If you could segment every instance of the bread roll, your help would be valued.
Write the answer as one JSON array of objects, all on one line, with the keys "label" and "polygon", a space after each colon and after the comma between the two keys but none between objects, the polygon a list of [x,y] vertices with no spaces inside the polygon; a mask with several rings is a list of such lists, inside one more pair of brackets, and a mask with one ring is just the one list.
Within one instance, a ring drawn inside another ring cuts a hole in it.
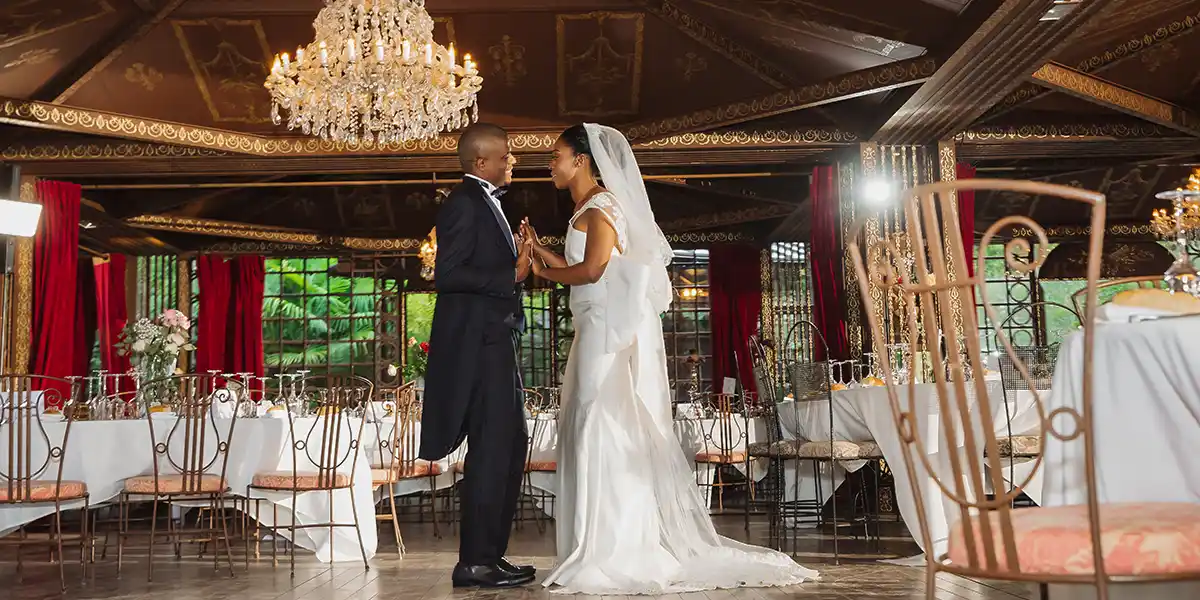
[{"label": "bread roll", "polygon": [[1153,288],[1124,290],[1114,296],[1111,302],[1116,305],[1128,307],[1150,309],[1180,314],[1189,314],[1200,313],[1200,299],[1185,293],[1177,293],[1173,294],[1165,290]]}]

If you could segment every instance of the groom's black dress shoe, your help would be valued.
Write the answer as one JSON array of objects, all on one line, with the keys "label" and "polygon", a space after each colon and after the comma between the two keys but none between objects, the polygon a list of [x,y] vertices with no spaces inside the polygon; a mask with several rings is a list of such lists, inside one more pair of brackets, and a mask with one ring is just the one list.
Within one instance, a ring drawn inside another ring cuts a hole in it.
[{"label": "groom's black dress shoe", "polygon": [[452,582],[454,588],[467,587],[504,588],[526,585],[534,580],[534,574],[516,574],[505,571],[497,565],[481,565],[469,566],[461,563],[455,566],[452,575]]},{"label": "groom's black dress shoe", "polygon": [[536,573],[536,569],[530,565],[513,565],[504,558],[500,558],[496,565],[496,566],[505,571],[512,574],[534,576]]}]

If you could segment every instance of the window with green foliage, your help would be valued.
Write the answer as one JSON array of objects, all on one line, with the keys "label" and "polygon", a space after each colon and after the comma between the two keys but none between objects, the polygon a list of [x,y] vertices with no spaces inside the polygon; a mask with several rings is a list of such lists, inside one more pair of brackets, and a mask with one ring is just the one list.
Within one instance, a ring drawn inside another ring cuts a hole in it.
[{"label": "window with green foliage", "polygon": [[380,282],[370,277],[353,277],[338,273],[338,258],[269,258],[265,263],[264,326],[264,344],[265,362],[268,372],[308,370],[314,373],[335,373],[354,374],[376,380],[378,368],[375,353],[378,299],[383,290],[395,290],[395,281]]}]

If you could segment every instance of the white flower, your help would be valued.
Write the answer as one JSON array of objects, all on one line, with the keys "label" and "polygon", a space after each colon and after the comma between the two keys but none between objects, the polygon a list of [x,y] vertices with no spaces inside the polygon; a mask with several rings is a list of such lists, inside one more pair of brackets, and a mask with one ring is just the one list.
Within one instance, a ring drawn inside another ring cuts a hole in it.
[{"label": "white flower", "polygon": [[186,338],[182,335],[178,333],[173,333],[168,336],[169,342],[177,346],[181,346],[186,343]]},{"label": "white flower", "polygon": [[135,341],[132,345],[132,350],[135,352],[144,352],[147,347],[147,341],[139,339]]}]

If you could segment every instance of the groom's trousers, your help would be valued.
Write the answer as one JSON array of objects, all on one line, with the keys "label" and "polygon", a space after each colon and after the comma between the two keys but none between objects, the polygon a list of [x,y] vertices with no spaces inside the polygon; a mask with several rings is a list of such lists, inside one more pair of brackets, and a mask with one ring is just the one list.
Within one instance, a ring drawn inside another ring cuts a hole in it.
[{"label": "groom's trousers", "polygon": [[516,330],[506,328],[484,331],[484,341],[473,387],[472,400],[466,416],[467,447],[461,491],[460,563],[467,565],[494,565],[506,552],[526,467],[528,439],[522,391],[516,356],[519,339]]}]

